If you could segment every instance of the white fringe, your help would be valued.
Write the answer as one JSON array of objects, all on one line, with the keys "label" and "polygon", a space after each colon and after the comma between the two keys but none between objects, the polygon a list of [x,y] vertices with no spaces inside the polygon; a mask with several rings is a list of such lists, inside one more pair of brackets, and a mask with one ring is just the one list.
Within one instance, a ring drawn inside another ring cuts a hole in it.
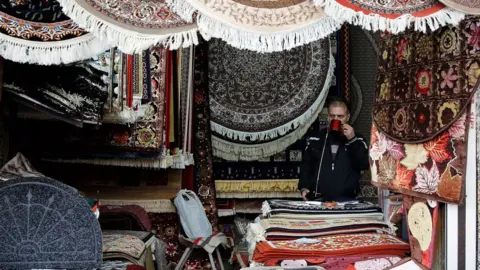
[{"label": "white fringe", "polygon": [[152,34],[140,33],[136,31],[130,30],[106,21],[93,14],[77,3],[77,0],[58,0],[65,14],[82,27],[100,39],[104,41],[109,45],[118,47],[123,52],[129,54],[134,54],[139,53],[155,45],[161,45],[172,50],[182,47],[184,48],[198,44],[197,27],[188,30],[166,34]]},{"label": "white fringe", "polygon": [[326,37],[339,29],[341,25],[336,19],[326,16],[319,20],[300,29],[295,29],[290,31],[286,31],[269,33],[263,33],[255,32],[244,29],[238,29],[202,14],[198,14],[197,23],[203,37],[213,37],[221,39],[230,45],[239,49],[246,49],[263,53],[284,51],[316,41]]},{"label": "white fringe", "polygon": [[91,58],[103,52],[109,48],[108,44],[105,44],[100,40],[96,38],[91,34],[86,34],[82,36],[62,41],[52,41],[46,42],[26,40],[9,36],[4,34],[0,34],[0,55],[4,58],[15,62],[42,65],[54,65],[67,64]]},{"label": "white fringe", "polygon": [[425,33],[429,30],[434,31],[447,24],[456,25],[465,18],[465,14],[450,8],[446,8],[428,16],[422,17],[415,17],[410,14],[405,14],[395,19],[389,19],[373,13],[368,15],[360,11],[358,12],[341,5],[334,0],[313,0],[314,4],[323,7],[326,14],[343,22],[359,26],[369,31],[387,31],[393,34],[397,34],[404,31],[413,24],[414,30]]},{"label": "white fringe", "polygon": [[268,201],[264,201],[262,204],[262,213],[264,217],[268,217],[271,211],[271,207],[269,205]]},{"label": "white fringe", "polygon": [[217,157],[231,161],[237,161],[241,160],[246,161],[252,161],[271,156],[282,151],[295,142],[303,137],[312,124],[316,121],[317,117],[322,110],[324,105],[335,69],[335,61],[332,55],[330,55],[330,64],[327,75],[327,79],[323,88],[318,98],[308,111],[298,118],[297,129],[284,136],[270,142],[250,145],[246,144],[240,144],[227,141],[212,135],[212,144],[213,154]]},{"label": "white fringe", "polygon": [[255,251],[256,243],[262,241],[266,241],[265,234],[266,234],[266,230],[258,223],[251,223],[248,225],[247,232],[245,238],[247,242],[249,254],[253,254],[254,249]]},{"label": "white fringe", "polygon": [[[263,53],[289,50],[295,47],[301,46],[326,37],[336,31],[341,27],[341,23],[333,17],[325,16],[321,19],[308,25],[288,31],[270,32],[261,32],[245,29],[240,29],[229,24],[222,22],[215,17],[211,17],[200,11],[197,17],[197,24],[204,39],[208,40],[212,37],[221,39],[230,45],[239,49],[246,49]],[[166,0],[167,3],[171,9],[183,19],[188,22],[192,22],[193,15],[197,10],[185,0]]]}]

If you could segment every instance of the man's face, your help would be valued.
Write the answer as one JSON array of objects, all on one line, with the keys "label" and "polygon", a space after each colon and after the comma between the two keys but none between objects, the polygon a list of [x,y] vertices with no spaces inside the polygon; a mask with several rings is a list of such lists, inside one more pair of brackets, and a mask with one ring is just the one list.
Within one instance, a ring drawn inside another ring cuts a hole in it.
[{"label": "man's face", "polygon": [[338,105],[331,105],[328,110],[328,120],[329,122],[334,119],[340,120],[342,123],[343,124],[347,123],[350,117],[348,112],[346,106]]}]

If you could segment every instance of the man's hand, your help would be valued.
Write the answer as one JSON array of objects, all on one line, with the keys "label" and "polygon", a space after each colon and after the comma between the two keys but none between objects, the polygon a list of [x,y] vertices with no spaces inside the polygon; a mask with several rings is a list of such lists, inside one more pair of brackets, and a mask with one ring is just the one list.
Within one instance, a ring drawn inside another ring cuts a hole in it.
[{"label": "man's hand", "polygon": [[353,127],[347,124],[343,124],[342,129],[343,127],[343,133],[346,137],[349,140],[353,139],[355,137],[355,133]]},{"label": "man's hand", "polygon": [[301,194],[304,201],[307,201],[307,197],[306,196],[311,192],[307,189],[306,189],[302,191],[302,194]]}]

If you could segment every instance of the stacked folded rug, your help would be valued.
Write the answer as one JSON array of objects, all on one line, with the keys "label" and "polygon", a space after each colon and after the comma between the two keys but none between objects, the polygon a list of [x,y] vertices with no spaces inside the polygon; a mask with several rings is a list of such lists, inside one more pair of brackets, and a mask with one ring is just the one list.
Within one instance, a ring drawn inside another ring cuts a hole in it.
[{"label": "stacked folded rug", "polygon": [[370,203],[355,201],[341,203],[337,202],[325,203],[282,200],[269,200],[264,202],[262,209],[263,218],[249,225],[246,235],[246,240],[249,246],[250,257],[252,266],[269,266],[296,267],[317,266],[327,270],[346,269],[384,269],[392,266],[408,254],[410,250],[409,244],[395,236],[395,227],[390,223],[384,221],[381,209],[376,205]]},{"label": "stacked folded rug", "polygon": [[378,220],[361,218],[354,218],[350,219],[337,219],[315,220],[304,220],[282,219],[264,219],[260,221],[260,225],[265,231],[265,236],[266,240],[289,240],[301,238],[308,238],[340,234],[363,233],[376,232],[385,233],[389,233],[393,232],[392,228],[387,223]]},{"label": "stacked folded rug", "polygon": [[322,219],[357,218],[368,218],[381,220],[384,218],[380,207],[371,203],[354,201],[342,203],[323,203],[298,201],[280,200],[269,200],[263,203],[262,209],[263,215],[272,218],[301,219]]}]

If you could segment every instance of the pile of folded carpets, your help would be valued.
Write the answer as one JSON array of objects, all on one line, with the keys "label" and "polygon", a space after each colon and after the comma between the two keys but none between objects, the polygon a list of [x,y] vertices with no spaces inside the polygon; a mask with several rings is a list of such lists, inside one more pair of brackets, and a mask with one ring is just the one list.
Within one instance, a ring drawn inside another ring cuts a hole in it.
[{"label": "pile of folded carpets", "polygon": [[331,235],[377,232],[389,234],[394,233],[394,229],[385,222],[377,220],[356,218],[350,219],[337,219],[315,220],[302,220],[280,219],[264,219],[259,222],[265,232],[264,235],[266,240],[274,241],[277,240],[292,240],[302,238],[310,238]]},{"label": "pile of folded carpets", "polygon": [[335,269],[382,269],[392,266],[403,258],[409,251],[409,244],[394,236],[395,228],[392,224],[384,221],[382,212],[378,205],[359,201],[323,203],[282,200],[266,200],[262,207],[263,219],[249,225],[246,236],[253,265],[276,266],[320,266],[328,270]]}]

